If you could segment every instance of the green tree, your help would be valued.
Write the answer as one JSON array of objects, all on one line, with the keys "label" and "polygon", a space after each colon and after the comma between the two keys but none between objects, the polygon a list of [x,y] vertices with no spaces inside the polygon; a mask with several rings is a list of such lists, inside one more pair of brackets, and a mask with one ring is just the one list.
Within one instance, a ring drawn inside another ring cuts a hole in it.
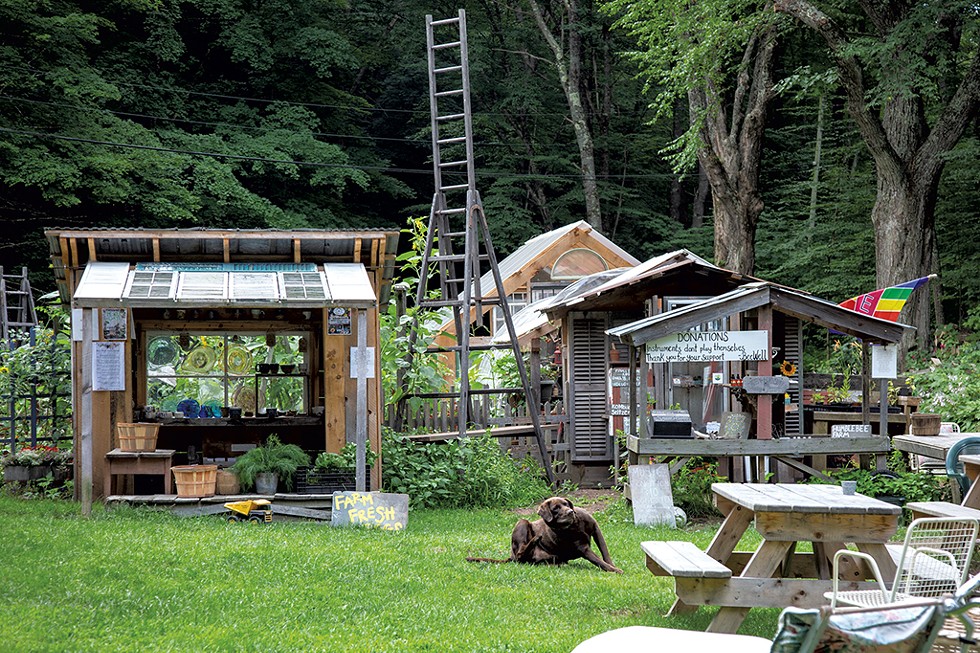
[{"label": "green tree", "polygon": [[[775,11],[788,14],[820,35],[837,67],[839,80],[846,93],[849,112],[874,160],[878,194],[871,214],[875,237],[877,283],[880,287],[924,276],[939,269],[935,211],[939,184],[948,156],[980,107],[980,52],[977,47],[980,8],[970,0],[949,0],[938,3],[916,3],[899,0],[876,2],[822,2],[802,0],[775,0]],[[912,296],[912,323],[918,327],[919,344],[924,346],[929,324],[928,293],[918,293]]]},{"label": "green tree", "polygon": [[696,159],[704,171],[712,191],[714,221],[714,257],[720,264],[746,274],[754,273],[756,228],[763,206],[759,180],[767,107],[772,95],[772,70],[776,32],[771,15],[762,12],[760,4],[753,0],[719,0],[680,4],[671,0],[649,0],[641,3],[613,0],[606,7],[619,15],[616,24],[637,40],[637,49],[632,53],[656,98],[657,116],[671,115],[679,98],[687,98],[690,110],[690,127],[676,143],[674,163],[677,170],[690,169]]}]

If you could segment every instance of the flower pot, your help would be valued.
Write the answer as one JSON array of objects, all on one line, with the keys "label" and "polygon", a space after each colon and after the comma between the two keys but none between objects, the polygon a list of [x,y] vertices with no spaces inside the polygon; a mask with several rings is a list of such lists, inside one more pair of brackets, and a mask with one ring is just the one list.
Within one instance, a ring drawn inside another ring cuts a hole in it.
[{"label": "flower pot", "polygon": [[913,413],[911,416],[911,434],[919,436],[935,436],[939,434],[941,423],[941,415],[932,413]]},{"label": "flower pot", "polygon": [[3,480],[6,482],[28,482],[43,479],[49,474],[54,474],[54,470],[52,465],[34,465],[30,466],[24,465],[8,465],[3,468]]},{"label": "flower pot", "polygon": [[540,399],[543,404],[551,401],[554,391],[555,381],[551,380],[542,380],[540,383]]},{"label": "flower pot", "polygon": [[255,479],[255,489],[256,493],[266,495],[272,495],[276,493],[278,482],[278,477],[276,474],[268,472],[257,473]]}]

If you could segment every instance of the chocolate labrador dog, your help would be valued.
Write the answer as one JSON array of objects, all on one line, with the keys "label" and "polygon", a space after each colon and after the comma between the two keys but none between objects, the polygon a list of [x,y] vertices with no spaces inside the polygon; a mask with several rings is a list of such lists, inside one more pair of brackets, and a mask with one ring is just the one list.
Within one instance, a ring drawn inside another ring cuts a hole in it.
[{"label": "chocolate labrador dog", "polygon": [[[467,561],[498,562],[516,562],[530,564],[562,564],[580,558],[586,559],[604,571],[623,573],[612,562],[606,544],[596,520],[584,510],[576,507],[567,498],[553,497],[544,501],[537,510],[542,519],[532,522],[522,518],[515,526],[512,535],[512,556],[506,560],[468,557]],[[594,539],[602,555],[601,559],[592,549],[590,542]]]}]

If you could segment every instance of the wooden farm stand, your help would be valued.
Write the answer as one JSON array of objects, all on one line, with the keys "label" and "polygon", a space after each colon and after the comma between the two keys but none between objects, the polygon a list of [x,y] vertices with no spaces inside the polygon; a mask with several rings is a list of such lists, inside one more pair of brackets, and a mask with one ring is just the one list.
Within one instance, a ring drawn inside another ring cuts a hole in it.
[{"label": "wooden farm stand", "polygon": [[[865,361],[870,361],[869,344],[896,344],[908,326],[862,315],[807,293],[766,282],[751,282],[713,298],[690,304],[684,308],[660,313],[608,331],[610,336],[630,346],[629,360],[637,361],[642,347],[661,346],[702,325],[728,323],[726,337],[733,340],[746,330],[762,336],[755,360],[736,359],[745,377],[745,388],[752,386],[758,389],[753,406],[756,444],[744,440],[688,441],[681,452],[673,442],[668,444],[680,455],[743,456],[773,456],[786,461],[796,456],[844,453],[873,453],[879,455],[888,452],[888,439],[871,435],[839,438],[809,437],[815,434],[797,433],[768,445],[764,443],[773,439],[774,412],[778,409],[784,412],[783,396],[783,389],[774,398],[765,390],[772,377],[774,347],[786,350],[785,338],[798,331],[800,322],[809,322],[862,339]],[[636,463],[641,455],[668,454],[666,443],[654,444],[645,419],[638,419],[639,433],[628,441],[631,461]],[[864,375],[864,405],[861,420],[870,427],[870,407],[868,402],[870,379]],[[638,416],[637,405],[645,405],[642,400],[631,404],[631,422]],[[791,462],[790,466],[809,473],[816,470],[808,470],[798,462]],[[786,379],[779,379],[781,383],[772,382],[773,387],[786,387]],[[760,467],[756,471],[760,479],[766,471]],[[635,375],[635,361],[630,375]],[[799,410],[799,402],[793,408]]]},{"label": "wooden farm stand", "polygon": [[[193,456],[216,459],[231,457],[275,433],[311,452],[338,452],[346,442],[357,442],[359,458],[368,444],[380,453],[381,392],[378,355],[379,307],[387,303],[399,232],[383,230],[243,230],[221,229],[163,230],[118,229],[114,230],[52,230],[46,232],[59,292],[72,311],[75,460],[76,489],[86,512],[102,492],[116,424],[149,419],[161,422],[157,447],[175,450],[173,464],[184,464]],[[163,370],[179,383],[215,373],[223,408],[239,405],[242,417],[218,414],[218,406],[202,407],[200,415],[184,417],[156,406],[157,414],[140,415],[151,391],[160,397],[159,377],[149,374],[148,347],[153,339],[174,343],[223,343],[216,350],[229,353],[235,345],[240,359],[212,361],[209,352],[199,352],[209,367],[187,373],[178,359]],[[298,364],[276,373],[262,375],[257,363],[236,344],[247,338],[265,338],[269,359],[285,340]],[[264,407],[275,407],[276,398],[265,393],[278,382],[297,388],[294,410],[276,417],[259,416]],[[367,479],[360,464],[359,487],[376,489],[381,478],[377,464]],[[232,383],[250,388],[237,397],[229,391]]]}]

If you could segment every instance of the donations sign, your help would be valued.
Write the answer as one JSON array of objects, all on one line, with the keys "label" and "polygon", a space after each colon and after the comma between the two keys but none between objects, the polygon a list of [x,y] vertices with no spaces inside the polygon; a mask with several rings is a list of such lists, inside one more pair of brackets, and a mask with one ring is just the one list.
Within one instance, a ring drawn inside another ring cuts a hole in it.
[{"label": "donations sign", "polygon": [[688,331],[672,334],[646,343],[646,357],[648,362],[653,363],[703,361],[758,361],[767,359],[768,341],[768,332],[760,330],[753,331]]}]

